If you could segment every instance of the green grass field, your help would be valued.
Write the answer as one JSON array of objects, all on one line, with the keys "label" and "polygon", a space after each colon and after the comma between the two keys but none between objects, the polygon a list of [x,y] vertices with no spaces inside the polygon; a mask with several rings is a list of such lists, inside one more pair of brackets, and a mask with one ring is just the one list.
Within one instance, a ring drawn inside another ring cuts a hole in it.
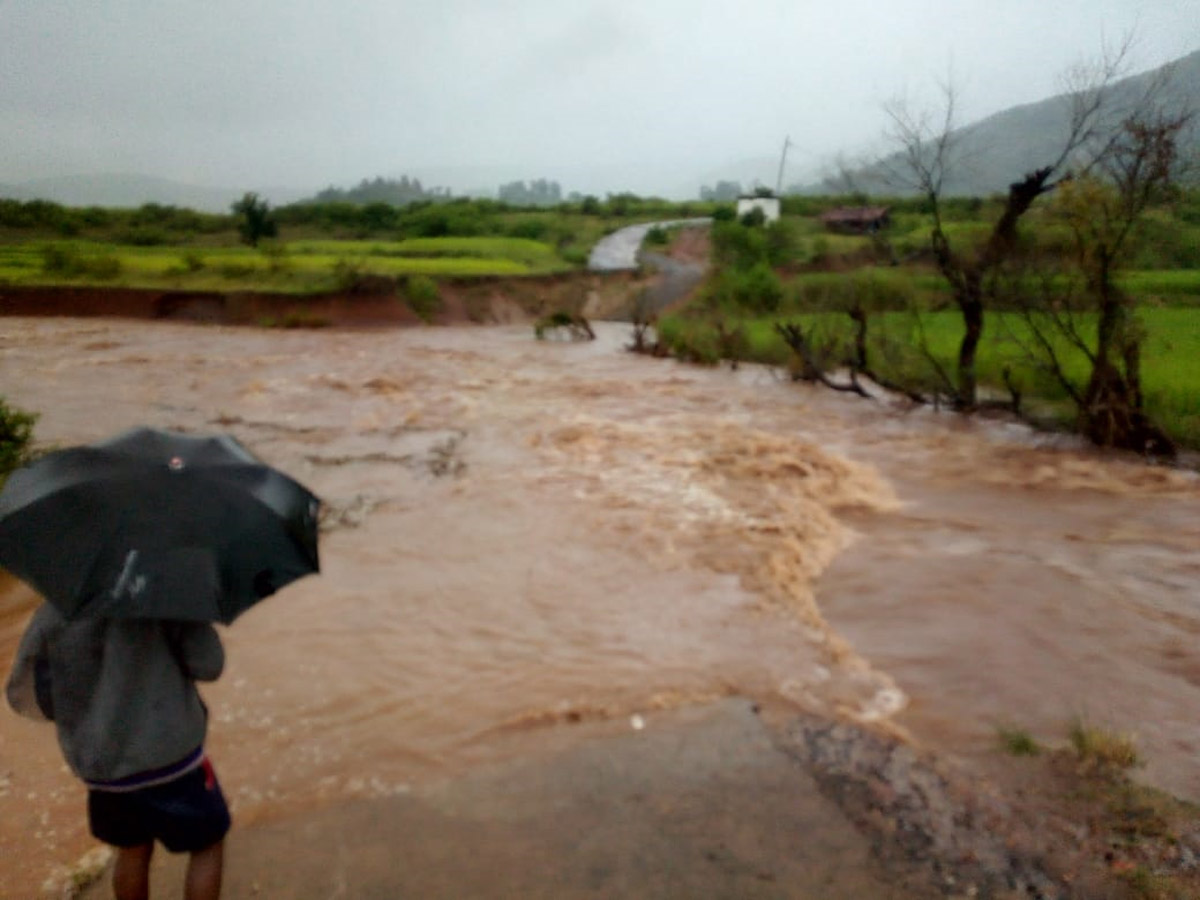
[{"label": "green grass field", "polygon": [[330,290],[358,275],[471,277],[476,276],[516,276],[566,271],[572,266],[549,245],[528,239],[497,237],[449,237],[386,241],[356,240],[305,240],[267,245],[260,250],[243,246],[207,247],[152,246],[142,247],[87,241],[40,241],[0,245],[0,284],[21,285],[88,284],[115,286],[201,290],[255,290],[297,293]]},{"label": "green grass field", "polygon": [[[850,273],[817,271],[800,273],[787,281],[796,309],[812,308],[814,299],[818,303],[824,298],[836,298],[848,289],[860,287],[862,279],[871,279],[897,297],[950,301],[950,295],[944,278],[933,270],[877,266],[860,268]],[[1149,306],[1200,306],[1200,269],[1176,269],[1172,270],[1130,270],[1120,273],[1116,280],[1120,287]]]},{"label": "green grass field", "polygon": [[[1147,308],[1140,313],[1147,335],[1143,348],[1142,373],[1146,411],[1175,439],[1187,447],[1200,448],[1200,307]],[[931,366],[917,351],[921,334],[932,355],[947,372],[953,373],[962,331],[961,318],[955,310],[922,314],[919,321],[909,312],[880,313],[871,317],[871,364],[883,374],[930,387],[936,382]],[[1047,376],[1039,374],[1023,345],[1029,345],[1029,330],[1022,316],[1014,313],[989,313],[984,338],[977,353],[977,372],[981,387],[1007,397],[1002,371],[1010,365],[1027,402],[1049,417],[1068,418],[1073,414],[1062,388]],[[739,321],[745,337],[744,356],[771,365],[786,365],[793,355],[774,328],[776,321],[794,321],[802,324],[810,335],[848,339],[852,322],[845,313],[810,313],[767,318],[747,318]],[[669,345],[699,348],[702,359],[719,355],[711,327],[705,321],[672,315],[660,321],[660,334]],[[1071,378],[1082,386],[1089,370],[1085,358],[1060,338],[1055,344]]]}]

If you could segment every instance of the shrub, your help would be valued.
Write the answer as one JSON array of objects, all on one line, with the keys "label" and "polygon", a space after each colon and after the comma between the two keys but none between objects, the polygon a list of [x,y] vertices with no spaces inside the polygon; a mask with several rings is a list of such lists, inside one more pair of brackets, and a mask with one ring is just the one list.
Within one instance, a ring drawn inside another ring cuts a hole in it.
[{"label": "shrub", "polygon": [[509,236],[534,240],[542,240],[550,229],[548,223],[543,220],[529,218],[516,221],[509,227],[507,232]]},{"label": "shrub", "polygon": [[1132,735],[1121,734],[1094,726],[1081,719],[1076,719],[1069,729],[1069,739],[1082,769],[1103,774],[1107,774],[1135,767],[1140,763]]},{"label": "shrub", "polygon": [[711,291],[710,302],[718,308],[734,308],[755,313],[773,313],[779,309],[783,295],[782,283],[773,270],[764,261],[746,269],[730,268],[723,270],[715,277]]},{"label": "shrub", "polygon": [[277,236],[277,225],[267,201],[259,198],[255,192],[248,192],[243,195],[242,199],[232,204],[231,210],[238,219],[238,231],[243,241],[253,247],[257,246],[260,240]]},{"label": "shrub", "polygon": [[118,238],[119,243],[135,246],[161,246],[170,243],[171,239],[162,228],[149,225],[142,225],[125,230]]},{"label": "shrub", "polygon": [[400,217],[398,227],[401,234],[407,237],[445,237],[449,236],[472,237],[487,234],[493,230],[491,217],[474,205],[457,205],[440,204],[418,208],[411,207]]},{"label": "shrub", "polygon": [[766,227],[766,248],[768,260],[772,266],[780,266],[795,261],[800,251],[800,243],[796,226],[792,220],[782,218]]},{"label": "shrub", "polygon": [[71,277],[90,277],[95,279],[106,280],[115,278],[122,272],[122,265],[119,258],[110,254],[84,255],[75,245],[55,243],[44,245],[41,249],[43,273]]},{"label": "shrub", "polygon": [[50,274],[73,274],[78,265],[79,255],[75,248],[65,244],[47,244],[42,247],[40,251],[43,272]]},{"label": "shrub", "polygon": [[675,357],[684,361],[705,365],[718,365],[721,357],[718,335],[706,322],[668,317],[659,321],[657,328],[660,341]]},{"label": "shrub", "polygon": [[335,261],[332,271],[335,289],[339,291],[351,291],[364,275],[364,271],[359,261],[346,257],[340,257]]},{"label": "shrub", "polygon": [[645,238],[645,243],[655,245],[665,245],[669,243],[670,237],[667,230],[659,226],[654,226],[647,231]]},{"label": "shrub", "polygon": [[1013,756],[1035,756],[1040,754],[1041,748],[1029,732],[1023,729],[1003,726],[997,728],[997,737],[1002,749]]},{"label": "shrub", "polygon": [[814,312],[848,312],[854,309],[862,309],[868,311],[901,311],[911,309],[916,305],[917,289],[911,277],[902,272],[889,269],[862,269],[850,274],[826,273],[814,273],[800,276],[793,281],[791,304],[797,311]]},{"label": "shrub", "polygon": [[739,223],[730,221],[715,222],[711,229],[712,255],[717,266],[731,266],[739,268],[750,268],[757,264],[768,260],[768,254],[766,237],[763,229],[747,227]]},{"label": "shrub", "polygon": [[0,485],[4,481],[9,473],[29,460],[33,428],[37,419],[37,415],[9,406],[4,398],[0,395]]},{"label": "shrub", "polygon": [[564,260],[574,266],[585,266],[589,258],[589,252],[581,248],[570,248],[563,250],[560,254]]},{"label": "shrub", "polygon": [[740,223],[747,228],[753,228],[765,226],[766,221],[766,217],[765,213],[761,207],[755,206],[740,217]]},{"label": "shrub", "polygon": [[409,308],[425,322],[429,322],[442,310],[443,304],[439,289],[436,282],[427,276],[418,275],[407,278],[404,289],[404,297]]}]

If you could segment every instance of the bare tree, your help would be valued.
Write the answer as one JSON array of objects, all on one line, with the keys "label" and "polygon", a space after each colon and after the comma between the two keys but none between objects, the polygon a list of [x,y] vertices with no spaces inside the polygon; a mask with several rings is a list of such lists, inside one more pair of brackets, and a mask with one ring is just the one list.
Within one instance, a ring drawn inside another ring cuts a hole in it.
[{"label": "bare tree", "polygon": [[1106,50],[1098,62],[1073,69],[1066,78],[1070,101],[1069,122],[1057,156],[1009,185],[1003,209],[981,246],[956,247],[943,224],[943,202],[946,184],[953,167],[960,162],[957,152],[961,133],[955,128],[956,92],[949,80],[942,84],[941,114],[916,113],[905,99],[895,100],[884,106],[891,123],[889,138],[900,151],[891,163],[882,164],[892,179],[925,197],[933,218],[930,245],[935,264],[947,283],[964,325],[954,375],[952,405],[968,412],[977,407],[976,353],[984,331],[988,278],[1017,251],[1019,222],[1039,198],[1078,172],[1085,172],[1106,154],[1116,136],[1108,90],[1123,68],[1132,41],[1129,37],[1113,50]]},{"label": "bare tree", "polygon": [[[1091,172],[1062,186],[1053,208],[1054,216],[1070,229],[1071,243],[1067,267],[1038,260],[1018,261],[1012,268],[1009,295],[1023,315],[1024,328],[1014,334],[1030,359],[1059,386],[1076,406],[1083,432],[1096,444],[1168,455],[1174,454],[1173,443],[1144,411],[1140,369],[1144,331],[1137,315],[1137,299],[1120,288],[1114,279],[1147,208],[1162,199],[1180,172],[1179,140],[1192,118],[1191,112],[1150,106],[1127,117],[1096,160]],[[1087,360],[1086,375],[1081,377],[1068,360],[1073,355]]]}]

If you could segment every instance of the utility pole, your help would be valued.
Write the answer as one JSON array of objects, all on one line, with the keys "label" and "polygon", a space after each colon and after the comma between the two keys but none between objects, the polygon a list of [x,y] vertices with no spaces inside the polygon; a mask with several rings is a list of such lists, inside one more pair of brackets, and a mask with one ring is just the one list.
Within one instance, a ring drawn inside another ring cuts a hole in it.
[{"label": "utility pole", "polygon": [[777,183],[775,193],[776,197],[781,197],[782,187],[782,182],[787,152],[790,145],[790,136],[787,136],[783,146],[777,179]]}]

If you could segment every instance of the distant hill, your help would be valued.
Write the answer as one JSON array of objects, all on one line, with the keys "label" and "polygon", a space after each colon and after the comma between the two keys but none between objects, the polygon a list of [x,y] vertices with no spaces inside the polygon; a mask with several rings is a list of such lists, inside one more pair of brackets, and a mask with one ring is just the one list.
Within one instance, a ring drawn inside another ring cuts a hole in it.
[{"label": "distant hill", "polygon": [[[1008,185],[1028,172],[1053,162],[1061,151],[1068,129],[1071,104],[1070,95],[1063,94],[1035,103],[1012,107],[957,130],[951,175],[944,188],[947,195],[985,195],[1007,190]],[[1162,96],[1165,104],[1174,109],[1200,106],[1200,50],[1169,64],[1170,79]],[[861,168],[851,174],[856,189],[869,193],[904,193],[895,183],[882,174],[886,169],[902,169],[900,154],[883,159],[881,164]],[[1131,111],[1163,69],[1158,69],[1118,81],[1110,87],[1108,101],[1115,110]],[[845,188],[830,179],[809,187],[804,192],[825,193]],[[1200,148],[1200,124],[1194,120],[1185,141],[1193,148]]]},{"label": "distant hill", "polygon": [[[211,212],[228,212],[231,204],[242,196],[246,189],[213,188],[186,184],[165,179],[133,174],[98,174],[38,179],[10,185],[0,185],[0,197],[21,200],[43,199],[70,206],[136,207],[149,203],[182,207]],[[251,188],[277,206],[298,199],[302,192],[288,189],[261,189]]]}]

